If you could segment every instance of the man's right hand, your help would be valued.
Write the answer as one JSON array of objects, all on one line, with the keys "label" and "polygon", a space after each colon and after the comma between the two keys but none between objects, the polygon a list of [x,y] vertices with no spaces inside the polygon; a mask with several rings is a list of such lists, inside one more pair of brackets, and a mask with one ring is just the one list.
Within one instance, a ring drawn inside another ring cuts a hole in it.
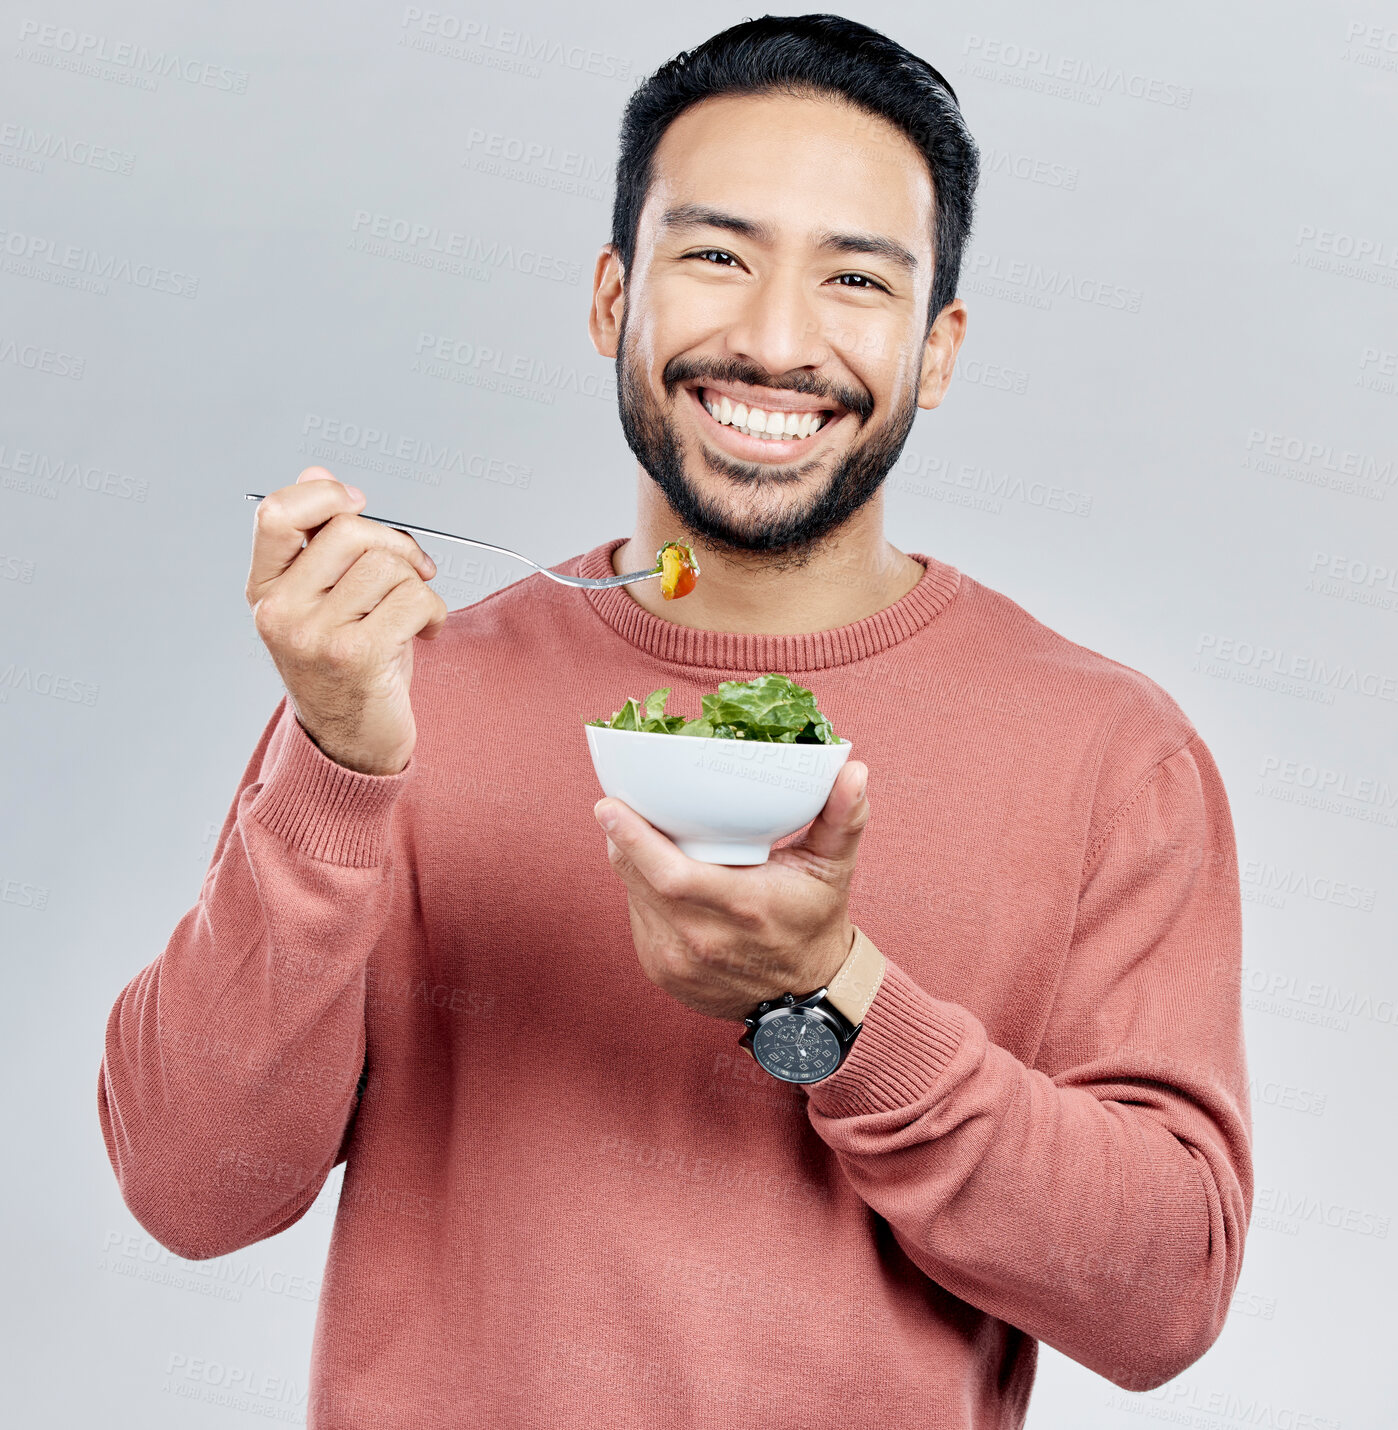
[{"label": "man's right hand", "polygon": [[407,533],[358,516],[365,495],[335,479],[322,466],[302,470],[296,483],[269,494],[258,504],[247,594],[258,632],[279,671],[300,724],[326,756],[353,770],[374,775],[395,775],[407,765],[416,743],[416,729],[409,696],[414,637],[435,638],[443,628],[449,608],[426,583],[436,573],[435,563]]}]

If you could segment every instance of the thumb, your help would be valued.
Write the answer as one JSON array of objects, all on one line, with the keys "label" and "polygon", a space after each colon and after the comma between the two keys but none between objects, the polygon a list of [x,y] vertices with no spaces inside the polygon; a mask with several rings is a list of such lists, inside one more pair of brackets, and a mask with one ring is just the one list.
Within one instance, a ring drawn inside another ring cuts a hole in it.
[{"label": "thumb", "polygon": [[868,768],[863,762],[850,760],[841,769],[824,807],[798,843],[803,850],[829,861],[853,863],[861,836],[869,814],[867,795]]}]

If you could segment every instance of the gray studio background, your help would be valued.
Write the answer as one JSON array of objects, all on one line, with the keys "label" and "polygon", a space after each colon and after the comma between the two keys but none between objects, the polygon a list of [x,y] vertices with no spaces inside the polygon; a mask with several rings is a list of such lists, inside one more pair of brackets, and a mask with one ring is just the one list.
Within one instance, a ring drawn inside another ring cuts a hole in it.
[{"label": "gray studio background", "polygon": [[[283,486],[314,461],[366,489],[372,510],[501,542],[548,565],[631,529],[636,476],[616,422],[613,377],[584,330],[592,262],[607,230],[616,121],[635,80],[680,49],[760,8],[481,1],[442,10],[374,2],[192,9],[25,3],[4,6],[0,72],[0,710],[5,782],[0,847],[0,938],[4,947],[6,1325],[13,1424],[148,1426],[302,1423],[315,1303],[341,1168],[300,1225],[226,1259],[185,1264],[150,1241],[123,1206],[101,1142],[94,1097],[107,1010],[193,902],[236,782],[281,689],[242,600],[253,512],[240,493]],[[1247,1027],[1256,1127],[1257,1197],[1242,1279],[1225,1332],[1204,1360],[1162,1390],[1131,1396],[1045,1348],[1030,1423],[1037,1430],[1141,1425],[1362,1427],[1385,1421],[1394,1319],[1392,1091],[1398,1033],[1395,716],[1398,712],[1398,221],[1390,178],[1398,111],[1398,11],[1359,3],[1007,4],[846,5],[932,61],[953,80],[987,163],[963,293],[972,313],[957,377],[941,411],[921,414],[888,490],[889,539],[960,566],[1071,638],[1150,674],[1179,700],[1216,756],[1230,791],[1245,884]],[[525,571],[438,543],[439,591],[463,607]],[[460,454],[444,474],[429,449]]]}]

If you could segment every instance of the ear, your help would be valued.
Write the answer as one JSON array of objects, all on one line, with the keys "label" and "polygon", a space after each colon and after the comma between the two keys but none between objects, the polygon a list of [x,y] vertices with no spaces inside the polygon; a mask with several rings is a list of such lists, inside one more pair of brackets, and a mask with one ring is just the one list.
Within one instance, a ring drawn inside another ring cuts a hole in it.
[{"label": "ear", "polygon": [[598,353],[605,358],[616,358],[624,300],[624,273],[619,254],[609,242],[600,250],[594,271],[591,306],[589,314],[589,334]]},{"label": "ear", "polygon": [[941,403],[951,380],[957,354],[965,335],[968,312],[963,301],[956,297],[941,310],[928,333],[923,353],[918,400],[919,409],[933,409]]}]

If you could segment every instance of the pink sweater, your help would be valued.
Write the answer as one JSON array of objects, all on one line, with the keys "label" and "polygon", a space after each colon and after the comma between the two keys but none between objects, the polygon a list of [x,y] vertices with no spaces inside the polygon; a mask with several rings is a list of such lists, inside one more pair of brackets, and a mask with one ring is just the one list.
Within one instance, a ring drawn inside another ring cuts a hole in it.
[{"label": "pink sweater", "polygon": [[[243,774],[196,903],[112,1008],[98,1086],[101,1127],[126,1205],[150,1235],[185,1258],[219,1257],[283,1230],[304,1214],[336,1162],[347,1162],[316,1324],[308,1417],[311,1430],[789,1425],[1011,1427],[1023,1424],[1040,1339],[1126,1389],[1152,1389],[1189,1366],[1218,1337],[1238,1275],[1252,1199],[1251,1126],[1240,1012],[1240,894],[1229,806],[1212,756],[1175,702],[1147,677],[1056,635],[1008,599],[937,560],[911,552],[928,570],[916,588],[884,611],[834,630],[778,637],[689,630],[648,613],[622,589],[582,592],[534,575],[452,614],[438,641],[417,643],[413,696],[420,734],[411,764],[392,778],[356,774],[322,756],[281,701]],[[582,723],[668,683],[672,712],[697,714],[702,691],[774,670],[804,683],[870,772],[870,814],[852,887],[851,916],[888,958],[888,970],[846,1064],[811,1087],[778,1083],[737,1047],[742,1026],[694,1014],[645,979],[633,949],[624,887],[608,866]],[[618,537],[553,569],[606,576]]]}]

